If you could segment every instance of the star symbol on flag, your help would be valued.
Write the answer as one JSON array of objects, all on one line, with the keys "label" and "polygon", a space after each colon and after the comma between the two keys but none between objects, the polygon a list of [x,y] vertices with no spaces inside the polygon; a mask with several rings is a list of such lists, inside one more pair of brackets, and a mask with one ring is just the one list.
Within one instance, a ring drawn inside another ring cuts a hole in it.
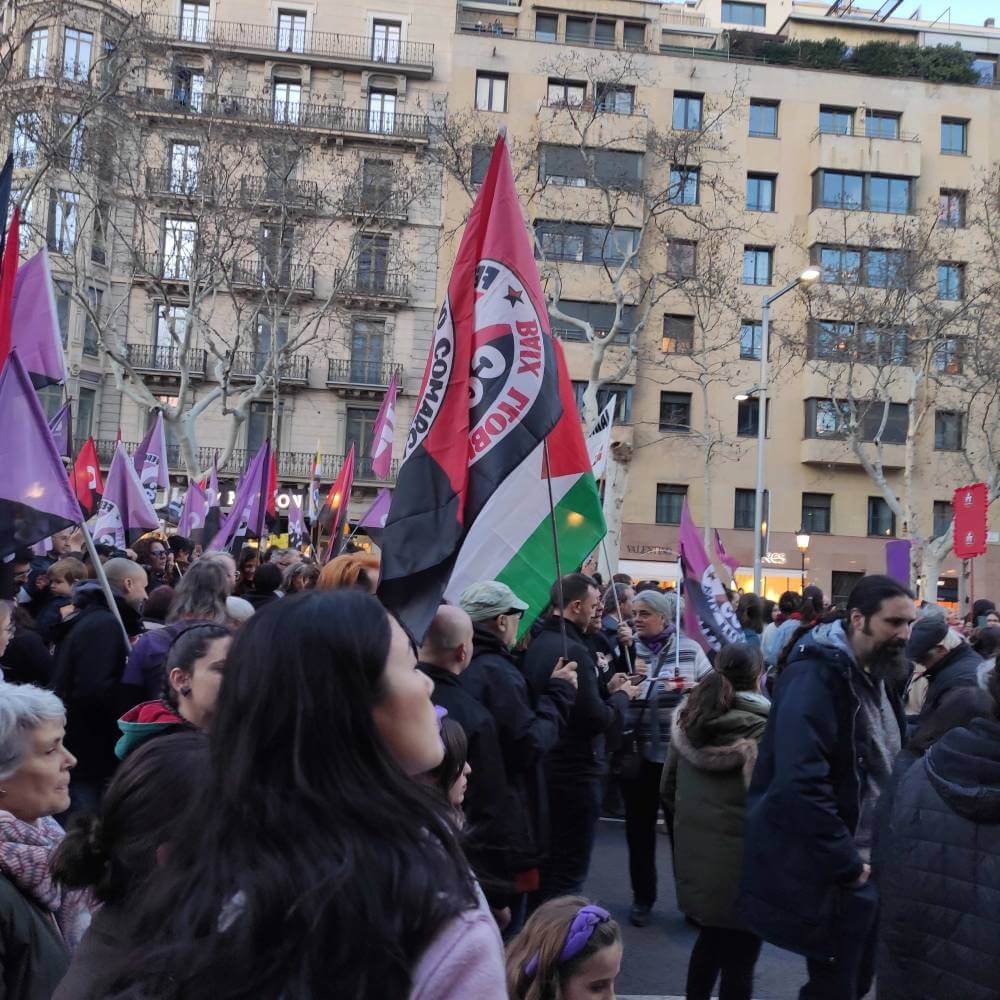
[{"label": "star symbol on flag", "polygon": [[504,297],[510,304],[513,308],[518,303],[522,303],[522,293],[514,289],[512,286],[508,285],[508,292]]}]

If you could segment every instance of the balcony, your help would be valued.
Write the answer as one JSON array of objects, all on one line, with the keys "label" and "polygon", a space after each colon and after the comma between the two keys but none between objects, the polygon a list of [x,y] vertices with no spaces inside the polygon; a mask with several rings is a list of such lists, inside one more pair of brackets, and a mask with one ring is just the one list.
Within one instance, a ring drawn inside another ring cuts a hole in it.
[{"label": "balcony", "polygon": [[143,88],[131,95],[137,110],[152,120],[161,119],[167,120],[197,118],[300,132],[331,133],[342,136],[380,137],[387,142],[402,141],[424,144],[428,141],[430,127],[427,115],[384,112],[333,104],[276,102],[270,98],[239,95],[172,93]]},{"label": "balcony", "polygon": [[386,69],[419,78],[430,78],[433,73],[434,47],[432,43],[404,41],[326,32],[281,29],[274,25],[187,18],[167,15],[150,15],[145,18],[145,33],[150,40],[171,45],[229,54],[258,54],[351,69]]},{"label": "balcony", "polygon": [[263,258],[254,258],[234,262],[232,266],[231,279],[233,288],[258,289],[269,289],[311,297],[314,291],[315,273],[311,266],[294,263],[287,260],[273,261]]},{"label": "balcony", "polygon": [[[167,347],[150,344],[127,343],[126,348],[128,361],[136,371],[156,377],[176,380],[180,378],[184,351],[177,347]],[[204,378],[206,371],[206,351],[198,349],[187,349],[186,365],[189,376],[193,378]]]},{"label": "balcony", "polygon": [[274,211],[286,211],[292,213],[314,213],[318,210],[319,198],[318,184],[313,181],[286,179],[281,180],[261,177],[242,177],[240,191],[241,203],[246,207],[257,210]]},{"label": "balcony", "polygon": [[[230,377],[237,381],[253,381],[268,365],[271,355],[265,352],[249,352],[241,351],[233,353],[230,370]],[[294,356],[281,361],[279,368],[279,381],[284,383],[308,385],[310,361],[306,356]]]},{"label": "balcony", "polygon": [[193,252],[182,254],[165,259],[159,252],[148,252],[136,251],[133,256],[134,280],[141,283],[160,283],[172,285],[186,285],[193,279],[200,280],[197,270],[197,264]]},{"label": "balcony", "polygon": [[405,223],[408,217],[412,193],[397,189],[383,190],[376,188],[359,187],[348,192],[345,196],[344,205],[346,213],[357,219],[394,223]]},{"label": "balcony", "polygon": [[399,307],[405,304],[409,299],[408,278],[403,273],[378,270],[364,271],[359,269],[351,270],[340,269],[335,272],[335,291],[337,298],[351,305],[388,308]]},{"label": "balcony", "polygon": [[[862,469],[861,462],[846,441],[836,438],[803,438],[800,448],[800,460],[802,464],[833,468]],[[905,444],[883,444],[882,449],[883,466],[887,471],[905,468]],[[862,446],[867,453],[874,457],[876,453],[874,444],[866,444]]]},{"label": "balcony", "polygon": [[339,390],[341,394],[359,398],[363,397],[376,398],[383,395],[394,375],[398,386],[403,387],[403,370],[400,366],[378,362],[349,359],[329,359],[326,386]]},{"label": "balcony", "polygon": [[169,169],[160,169],[146,168],[146,188],[148,196],[158,198],[181,199],[196,201],[211,200],[215,195],[215,185],[212,179],[197,171],[182,172]]},{"label": "balcony", "polygon": [[864,127],[850,131],[840,131],[817,129],[811,134],[811,170],[822,169],[916,177],[921,174],[921,162],[922,144],[919,136],[913,133],[899,133],[898,138],[866,135]]}]

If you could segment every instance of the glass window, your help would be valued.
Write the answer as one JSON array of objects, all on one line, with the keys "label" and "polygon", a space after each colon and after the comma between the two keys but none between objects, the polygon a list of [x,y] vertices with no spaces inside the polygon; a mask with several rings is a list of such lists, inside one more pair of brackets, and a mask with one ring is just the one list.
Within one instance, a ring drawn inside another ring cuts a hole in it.
[{"label": "glass window", "polygon": [[659,524],[680,524],[682,511],[687,492],[687,486],[674,484],[657,484],[655,520]]},{"label": "glass window", "polygon": [[12,143],[12,152],[14,159],[14,167],[30,167],[35,164],[37,157],[38,141],[40,122],[36,112],[23,112],[15,116]]},{"label": "glass window", "polygon": [[827,534],[831,532],[831,517],[832,495],[821,493],[802,493],[801,522],[803,530],[811,534]]},{"label": "glass window", "polygon": [[47,420],[51,420],[63,406],[63,387],[60,385],[47,385],[36,389],[37,396],[41,404]]},{"label": "glass window", "polygon": [[50,197],[47,241],[49,249],[62,254],[71,253],[76,241],[78,218],[79,193],[62,190],[53,190]]},{"label": "glass window", "polygon": [[699,94],[681,93],[675,92],[673,100],[673,110],[672,125],[674,129],[698,131],[701,127],[702,121],[703,95]]},{"label": "glass window", "polygon": [[[737,436],[757,436],[758,432],[759,400],[756,396],[749,399],[738,401],[737,427]],[[765,428],[765,434],[769,434],[769,421]],[[768,401],[767,411],[769,418],[770,401]]]},{"label": "glass window", "polygon": [[772,284],[772,272],[773,252],[772,248],[752,247],[745,247],[743,261],[743,284],[766,286]]},{"label": "glass window", "polygon": [[752,173],[747,175],[746,198],[746,208],[752,211],[773,212],[775,208],[775,198],[776,176],[767,174],[756,174]]},{"label": "glass window", "polygon": [[822,247],[820,251],[821,280],[826,283],[843,284],[857,284],[859,280],[862,256],[860,251],[842,247]]},{"label": "glass window", "polygon": [[819,116],[819,132],[826,134],[852,134],[854,127],[854,109],[825,106],[821,106]]},{"label": "glass window", "polygon": [[779,102],[756,100],[751,100],[749,115],[749,132],[750,136],[777,137],[778,114]]},{"label": "glass window", "polygon": [[64,348],[67,346],[69,334],[71,295],[71,284],[64,280],[56,279],[54,283],[57,317],[60,330],[62,344]]},{"label": "glass window", "polygon": [[204,3],[190,2],[186,0],[181,5],[180,34],[180,40],[199,42],[206,42],[208,38],[208,30],[210,14],[210,4]]},{"label": "glass window", "polygon": [[303,53],[305,49],[306,26],[307,18],[305,12],[278,10],[278,36],[277,47],[280,52]]},{"label": "glass window", "polygon": [[401,23],[387,20],[373,20],[372,55],[374,60],[387,63],[398,63],[400,59]]},{"label": "glass window", "polygon": [[691,354],[693,349],[694,329],[694,320],[692,316],[670,315],[665,315],[663,319],[663,329],[662,348],[664,352],[680,354]]},{"label": "glass window", "polygon": [[[377,409],[371,409],[356,407],[347,407],[347,413],[345,443],[345,454],[349,451],[352,443],[355,447],[355,453],[359,458],[359,475],[364,477],[366,470],[369,477],[371,475],[370,466],[371,443],[374,426],[378,413]],[[359,456],[365,456],[362,460]]]},{"label": "glass window", "polygon": [[953,509],[951,501],[943,500],[945,501],[937,500],[933,502],[933,525],[932,529],[934,538],[938,538],[948,533],[951,527],[953,516]]},{"label": "glass window", "polygon": [[604,47],[614,47],[615,43],[616,25],[616,21],[602,20],[596,20],[595,31],[595,44]]},{"label": "glass window", "polygon": [[380,385],[380,373],[384,355],[385,323],[378,320],[354,319],[352,327],[350,369],[352,383]]},{"label": "glass window", "polygon": [[936,348],[932,360],[934,370],[941,374],[948,375],[961,374],[963,367],[964,344],[962,338],[947,338]]},{"label": "glass window", "polygon": [[699,182],[700,168],[674,165],[671,169],[670,178],[670,189],[668,193],[668,200],[674,205],[691,205],[698,204],[699,198]]},{"label": "glass window", "polygon": [[571,16],[566,18],[566,42],[570,44],[588,44],[592,41],[593,21],[590,17],[584,18]]},{"label": "glass window", "polygon": [[966,120],[950,118],[941,118],[941,152],[948,154],[965,154],[967,150],[967,142],[968,124]]},{"label": "glass window", "polygon": [[869,287],[882,288],[905,288],[907,283],[907,258],[905,252],[879,249],[871,249],[866,252],[866,283]]},{"label": "glass window", "polygon": [[965,268],[963,264],[955,263],[939,263],[937,268],[938,280],[938,298],[945,300],[960,300],[964,298],[964,274]]},{"label": "glass window", "polygon": [[907,178],[891,177],[879,175],[871,175],[869,182],[869,209],[874,212],[884,212],[896,214],[907,214],[910,210],[911,179]]},{"label": "glass window", "polygon": [[28,52],[27,70],[29,78],[39,78],[47,75],[48,50],[48,28],[35,28],[31,33]]},{"label": "glass window", "polygon": [[90,356],[97,356],[99,340],[99,324],[102,320],[103,290],[89,285],[86,290],[89,308],[85,314],[85,322],[83,344],[83,353]]},{"label": "glass window", "polygon": [[824,207],[851,209],[861,209],[863,198],[863,175],[824,170],[820,172],[820,204]]},{"label": "glass window", "polygon": [[197,190],[200,154],[200,145],[195,142],[180,141],[171,143],[170,163],[169,190],[174,193],[191,194]]},{"label": "glass window", "polygon": [[476,109],[482,111],[505,112],[507,104],[507,75],[481,72],[477,72],[476,85]]},{"label": "glass window", "polygon": [[743,2],[736,0],[722,0],[721,20],[726,23],[753,26],[764,26],[766,22],[766,4]]},{"label": "glass window", "polygon": [[597,82],[594,86],[594,90],[596,110],[606,112],[622,114],[632,114],[635,107],[635,87],[613,83],[605,83]]},{"label": "glass window", "polygon": [[688,240],[672,240],[668,243],[667,252],[667,274],[674,277],[687,278],[695,276],[697,265],[697,242]]},{"label": "glass window", "polygon": [[623,30],[623,36],[624,46],[626,50],[637,50],[645,48],[645,44],[646,30],[644,25],[639,23],[631,23],[625,22]]},{"label": "glass window", "polygon": [[107,258],[108,235],[110,231],[111,213],[111,205],[105,201],[99,201],[95,207],[93,215],[93,225],[91,251],[91,260],[100,264],[106,264]]},{"label": "glass window", "polygon": [[756,493],[754,489],[736,488],[734,502],[734,519],[733,528],[739,530],[753,530],[755,519],[755,511]]},{"label": "glass window", "polygon": [[[606,336],[615,324],[616,307],[611,303],[579,301],[559,298],[558,311],[568,317],[573,317],[589,324],[597,336]],[[550,314],[551,331],[563,340],[570,341],[582,341],[586,339],[582,328],[569,320]],[[628,344],[635,322],[636,306],[624,306],[613,342],[617,344]]]},{"label": "glass window", "polygon": [[63,75],[66,80],[81,81],[87,79],[90,69],[93,44],[93,33],[73,28],[66,28],[64,38]]},{"label": "glass window", "polygon": [[761,321],[745,320],[741,323],[740,334],[740,358],[748,360],[760,360],[762,344],[762,325]]},{"label": "glass window", "polygon": [[[597,390],[597,410],[601,413],[610,401],[615,400],[615,409],[613,415],[615,424],[631,424],[631,406],[632,386],[608,383]],[[581,381],[574,381],[573,385],[575,397],[578,409],[582,412],[583,399],[588,383]]]},{"label": "glass window", "polygon": [[553,78],[548,80],[547,97],[547,103],[551,106],[570,106],[577,107],[583,105],[586,95],[586,83],[584,82]]},{"label": "glass window", "polygon": [[471,152],[471,179],[472,183],[478,185],[484,181],[492,155],[492,147],[484,145],[473,145]]},{"label": "glass window", "polygon": [[666,432],[690,431],[691,427],[691,393],[668,392],[660,391],[659,431]]},{"label": "glass window", "polygon": [[558,16],[553,14],[547,14],[537,13],[535,19],[535,39],[538,41],[555,42],[557,38]]},{"label": "glass window", "polygon": [[175,71],[173,99],[177,104],[198,112],[202,111],[204,95],[204,74],[181,67]]},{"label": "glass window", "polygon": [[964,424],[962,412],[937,410],[935,414],[935,450],[958,451],[963,448],[963,436]]},{"label": "glass window", "polygon": [[885,366],[892,365],[907,365],[909,358],[909,342],[907,329],[900,327],[881,328],[868,326],[860,326],[857,333],[857,359],[862,363]]},{"label": "glass window", "polygon": [[846,360],[850,357],[854,340],[854,324],[850,322],[842,322],[826,320],[818,320],[812,324],[811,329],[812,333],[809,356],[814,359]]},{"label": "glass window", "polygon": [[884,497],[868,497],[868,536],[876,536],[895,537],[896,531],[895,517]]},{"label": "glass window", "polygon": [[389,271],[390,249],[390,239],[388,235],[368,233],[360,236],[356,278],[359,289],[380,293],[385,291]]},{"label": "glass window", "polygon": [[165,305],[161,304],[157,307],[155,333],[155,344],[158,358],[162,357],[164,363],[161,367],[168,367],[168,353],[182,344],[185,336],[187,323],[187,308],[182,305]]},{"label": "glass window", "polygon": [[374,133],[387,134],[393,134],[395,127],[395,115],[397,96],[394,91],[370,90],[368,104],[369,130]]},{"label": "glass window", "polygon": [[197,239],[197,223],[193,220],[173,218],[166,218],[164,224],[164,245],[163,278],[186,280],[192,276]]},{"label": "glass window", "polygon": [[988,86],[992,85],[996,81],[997,61],[996,56],[984,55],[978,55],[972,61],[972,68],[978,74],[980,84]]},{"label": "glass window", "polygon": [[74,431],[78,441],[84,440],[93,434],[93,421],[96,399],[96,390],[81,386],[78,390],[78,397],[76,410]]},{"label": "glass window", "polygon": [[892,139],[899,139],[900,113],[868,110],[866,114],[865,123],[865,136]]},{"label": "glass window", "polygon": [[942,225],[953,228],[964,228],[966,218],[966,192],[961,190],[941,189],[939,199],[939,221]]},{"label": "glass window", "polygon": [[[299,122],[301,101],[301,83],[275,80],[273,87],[273,121],[278,122],[294,123]],[[380,131],[378,128],[373,131]]]},{"label": "glass window", "polygon": [[[273,403],[257,401],[250,404],[250,408],[246,424],[246,451],[248,458],[257,452],[266,440],[272,437],[273,426]],[[279,401],[277,438],[280,442],[281,435],[280,429],[283,413],[284,404]]]}]

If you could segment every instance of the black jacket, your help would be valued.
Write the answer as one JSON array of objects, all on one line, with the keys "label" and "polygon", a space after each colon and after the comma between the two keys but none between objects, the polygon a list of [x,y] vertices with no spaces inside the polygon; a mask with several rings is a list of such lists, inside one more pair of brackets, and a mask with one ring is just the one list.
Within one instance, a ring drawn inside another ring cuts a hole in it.
[{"label": "black jacket", "polygon": [[47,645],[35,630],[18,625],[17,631],[10,641],[2,657],[3,678],[8,682],[22,684],[26,683],[48,688],[50,684],[53,664]]},{"label": "black jacket", "polygon": [[978,718],[966,728],[955,728],[943,735],[900,779],[886,808],[879,841],[881,910],[877,962],[878,1000],[995,1000],[1000,994],[1000,735],[1000,722]]},{"label": "black jacket", "polygon": [[57,595],[52,595],[39,609],[34,616],[36,630],[46,644],[53,642],[55,638],[54,630],[62,620],[61,610],[72,603],[71,598]]},{"label": "black jacket", "polygon": [[967,643],[963,643],[951,651],[927,673],[928,686],[924,704],[913,726],[907,746],[914,753],[922,753],[950,729],[967,725],[974,719],[991,714],[992,699],[978,684],[978,670],[984,661]]},{"label": "black jacket", "polygon": [[[110,777],[118,763],[113,750],[119,736],[117,721],[123,710],[121,682],[128,651],[119,624],[109,608],[99,585],[85,583],[74,589],[74,604],[79,610],[60,627],[56,649],[52,688],[64,702],[67,712],[65,744],[78,760],[73,777],[89,781],[103,781]],[[129,635],[134,637],[143,630],[140,614],[117,595],[116,603]]]},{"label": "black jacket", "polygon": [[475,628],[473,660],[460,677],[460,686],[489,711],[496,725],[507,783],[504,807],[507,813],[507,865],[509,874],[536,868],[548,850],[548,807],[543,768],[544,757],[556,743],[569,715],[575,696],[575,689],[566,681],[550,679],[542,694],[534,698],[522,673],[509,650],[495,635],[477,624]]},{"label": "black jacket", "polygon": [[0,874],[0,999],[5,1000],[48,1000],[69,966],[69,953],[50,912],[24,894],[4,875]]},{"label": "black jacket", "polygon": [[[568,660],[576,661],[578,686],[575,701],[565,730],[548,757],[547,768],[551,781],[574,782],[587,777],[599,777],[607,771],[607,755],[605,749],[605,733],[620,734],[629,701],[627,694],[619,692],[604,699],[593,649],[586,638],[572,621],[565,621]],[[559,617],[553,616],[547,619],[526,653],[524,664],[525,675],[533,689],[539,690],[549,677],[563,653],[562,632]]]},{"label": "black jacket", "polygon": [[[767,941],[789,950],[822,959],[833,958],[834,930],[847,886],[861,875],[863,862],[853,840],[859,820],[869,740],[855,687],[864,681],[848,652],[826,641],[827,626],[821,626],[798,640],[775,687],[773,703],[748,794],[744,862],[738,911],[744,923]],[[905,724],[897,692],[889,695],[902,734]]]}]

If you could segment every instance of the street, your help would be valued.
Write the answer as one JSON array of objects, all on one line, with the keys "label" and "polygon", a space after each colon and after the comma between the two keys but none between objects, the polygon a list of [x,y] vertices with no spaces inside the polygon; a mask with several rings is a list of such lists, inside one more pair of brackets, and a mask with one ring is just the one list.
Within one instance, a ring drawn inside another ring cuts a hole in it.
[{"label": "street", "polygon": [[[676,909],[668,838],[658,835],[659,899],[650,922],[645,928],[635,928],[629,922],[630,894],[624,826],[622,820],[602,819],[599,825],[597,841],[584,894],[607,908],[622,927],[625,943],[622,971],[616,983],[618,1000],[641,997],[645,1000],[684,997],[688,956],[697,936],[697,930],[686,922]],[[754,1000],[794,1000],[805,979],[805,961],[799,956],[765,945],[757,966]]]}]

